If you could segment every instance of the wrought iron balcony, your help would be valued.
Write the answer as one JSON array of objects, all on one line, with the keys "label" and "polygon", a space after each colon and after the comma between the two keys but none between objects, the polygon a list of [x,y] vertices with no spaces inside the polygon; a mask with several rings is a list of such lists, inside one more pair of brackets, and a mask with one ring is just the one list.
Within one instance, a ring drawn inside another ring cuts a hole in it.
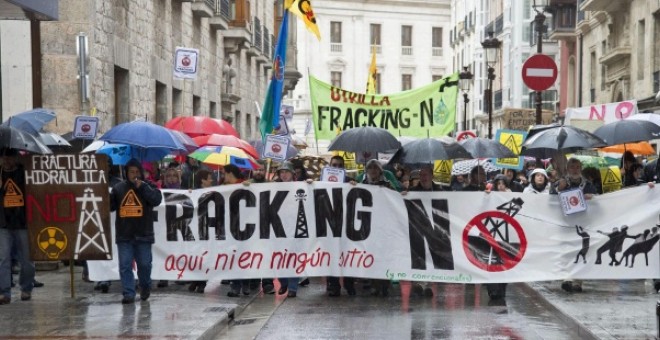
[{"label": "wrought iron balcony", "polygon": [[216,0],[192,0],[191,8],[194,16],[204,17],[208,18],[212,17],[215,13],[216,5]]}]

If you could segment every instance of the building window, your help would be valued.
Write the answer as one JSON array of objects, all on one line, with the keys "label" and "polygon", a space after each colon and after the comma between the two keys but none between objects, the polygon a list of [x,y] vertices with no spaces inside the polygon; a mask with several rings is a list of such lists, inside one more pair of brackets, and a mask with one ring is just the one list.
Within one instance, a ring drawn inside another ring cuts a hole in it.
[{"label": "building window", "polygon": [[402,55],[412,55],[412,26],[404,25],[401,28],[401,37]]},{"label": "building window", "polygon": [[342,73],[340,72],[331,71],[331,85],[337,88],[341,88],[342,84]]},{"label": "building window", "polygon": [[637,58],[637,80],[644,80],[645,60],[645,20],[640,20],[638,23],[637,46],[636,50]]},{"label": "building window", "polygon": [[[607,66],[603,63],[604,64],[600,64],[600,83],[601,91],[607,90],[606,89]],[[607,51],[607,41],[603,40],[601,44],[601,56],[602,56],[606,55]],[[595,70],[596,70],[594,66],[594,75],[593,73],[594,81],[594,86],[591,87],[595,89],[596,75]],[[594,63],[596,62],[595,60]]]},{"label": "building window", "polygon": [[408,74],[403,74],[402,77],[402,91],[404,91],[412,89],[412,75]]},{"label": "building window", "polygon": [[381,93],[381,75],[380,73],[376,73],[375,85],[375,89],[376,93]]},{"label": "building window", "polygon": [[432,82],[434,82],[442,79],[443,76],[441,75],[432,75]]},{"label": "building window", "polygon": [[441,27],[433,27],[432,30],[432,56],[437,57],[441,57],[443,54],[442,48],[443,46],[443,28]]},{"label": "building window", "polygon": [[334,21],[330,23],[331,25],[330,41],[331,45],[331,52],[342,52],[342,27],[341,22],[334,22]]},{"label": "building window", "polygon": [[[381,47],[381,25],[379,24],[370,24],[370,44],[376,48],[376,52],[380,54],[382,52]],[[370,46],[370,52],[372,49]]]}]

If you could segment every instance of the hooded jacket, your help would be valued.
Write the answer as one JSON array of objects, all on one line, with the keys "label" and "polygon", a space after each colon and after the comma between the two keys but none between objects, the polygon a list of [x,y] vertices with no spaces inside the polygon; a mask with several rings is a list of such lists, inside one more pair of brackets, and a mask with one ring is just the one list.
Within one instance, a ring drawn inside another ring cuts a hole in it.
[{"label": "hooded jacket", "polygon": [[[161,204],[162,198],[161,192],[152,184],[145,180],[140,175],[141,184],[138,189],[134,183],[127,180],[122,181],[113,186],[110,196],[110,205],[111,211],[117,211],[115,225],[116,243],[123,242],[138,241],[151,243],[155,243],[153,223],[153,208]],[[140,174],[144,174],[141,164],[137,161],[132,159],[125,165],[127,171],[129,167],[136,167],[140,170]]]}]

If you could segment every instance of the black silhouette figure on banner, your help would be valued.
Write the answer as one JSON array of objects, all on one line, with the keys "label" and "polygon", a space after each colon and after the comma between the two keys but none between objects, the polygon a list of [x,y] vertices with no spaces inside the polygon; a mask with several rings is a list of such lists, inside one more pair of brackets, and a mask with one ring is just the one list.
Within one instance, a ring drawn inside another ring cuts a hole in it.
[{"label": "black silhouette figure on banner", "polygon": [[628,225],[623,225],[620,230],[614,226],[611,233],[606,233],[599,230],[598,233],[608,236],[609,240],[602,246],[597,250],[597,259],[595,264],[601,264],[601,254],[607,250],[612,262],[608,263],[611,266],[617,263],[616,257],[616,253],[622,251],[623,242],[627,236]]},{"label": "black silhouette figure on banner", "polygon": [[574,262],[575,263],[579,262],[578,261],[581,255],[583,259],[583,263],[586,263],[586,255],[589,249],[590,245],[590,235],[580,226],[576,225],[576,232],[582,239],[582,247],[580,251],[578,253]]},{"label": "black silhouette figure on banner", "polygon": [[630,268],[633,268],[636,255],[644,253],[645,258],[646,262],[646,266],[648,266],[648,254],[653,248],[660,238],[660,236],[658,233],[658,227],[653,227],[652,230],[646,229],[644,232],[634,236],[629,236],[630,238],[634,238],[635,242],[623,252],[621,259],[615,264],[620,265],[625,257],[625,266],[628,266],[628,257],[632,255],[631,261]]}]

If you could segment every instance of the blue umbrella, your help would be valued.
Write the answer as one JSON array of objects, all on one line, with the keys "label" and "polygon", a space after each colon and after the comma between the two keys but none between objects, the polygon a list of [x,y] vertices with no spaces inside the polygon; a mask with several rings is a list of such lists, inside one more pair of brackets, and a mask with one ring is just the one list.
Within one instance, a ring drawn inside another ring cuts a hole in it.
[{"label": "blue umbrella", "polygon": [[107,143],[99,148],[96,152],[98,154],[106,154],[112,161],[113,165],[124,165],[132,158],[140,159],[142,161],[159,161],[169,154],[169,149],[153,148],[142,149],[123,144]]},{"label": "blue umbrella", "polygon": [[149,154],[149,149],[157,149],[166,150],[170,153],[177,154],[186,154],[188,150],[178,137],[165,127],[148,122],[140,121],[131,122],[120,124],[112,128],[98,139],[111,143],[126,144],[133,147],[132,153],[138,160],[145,161]]},{"label": "blue umbrella", "polygon": [[51,110],[40,108],[36,108],[31,110],[19,113],[12,116],[6,121],[2,123],[2,125],[14,127],[31,134],[37,136],[39,135],[39,131],[47,124],[51,121],[56,118],[55,113]]}]

